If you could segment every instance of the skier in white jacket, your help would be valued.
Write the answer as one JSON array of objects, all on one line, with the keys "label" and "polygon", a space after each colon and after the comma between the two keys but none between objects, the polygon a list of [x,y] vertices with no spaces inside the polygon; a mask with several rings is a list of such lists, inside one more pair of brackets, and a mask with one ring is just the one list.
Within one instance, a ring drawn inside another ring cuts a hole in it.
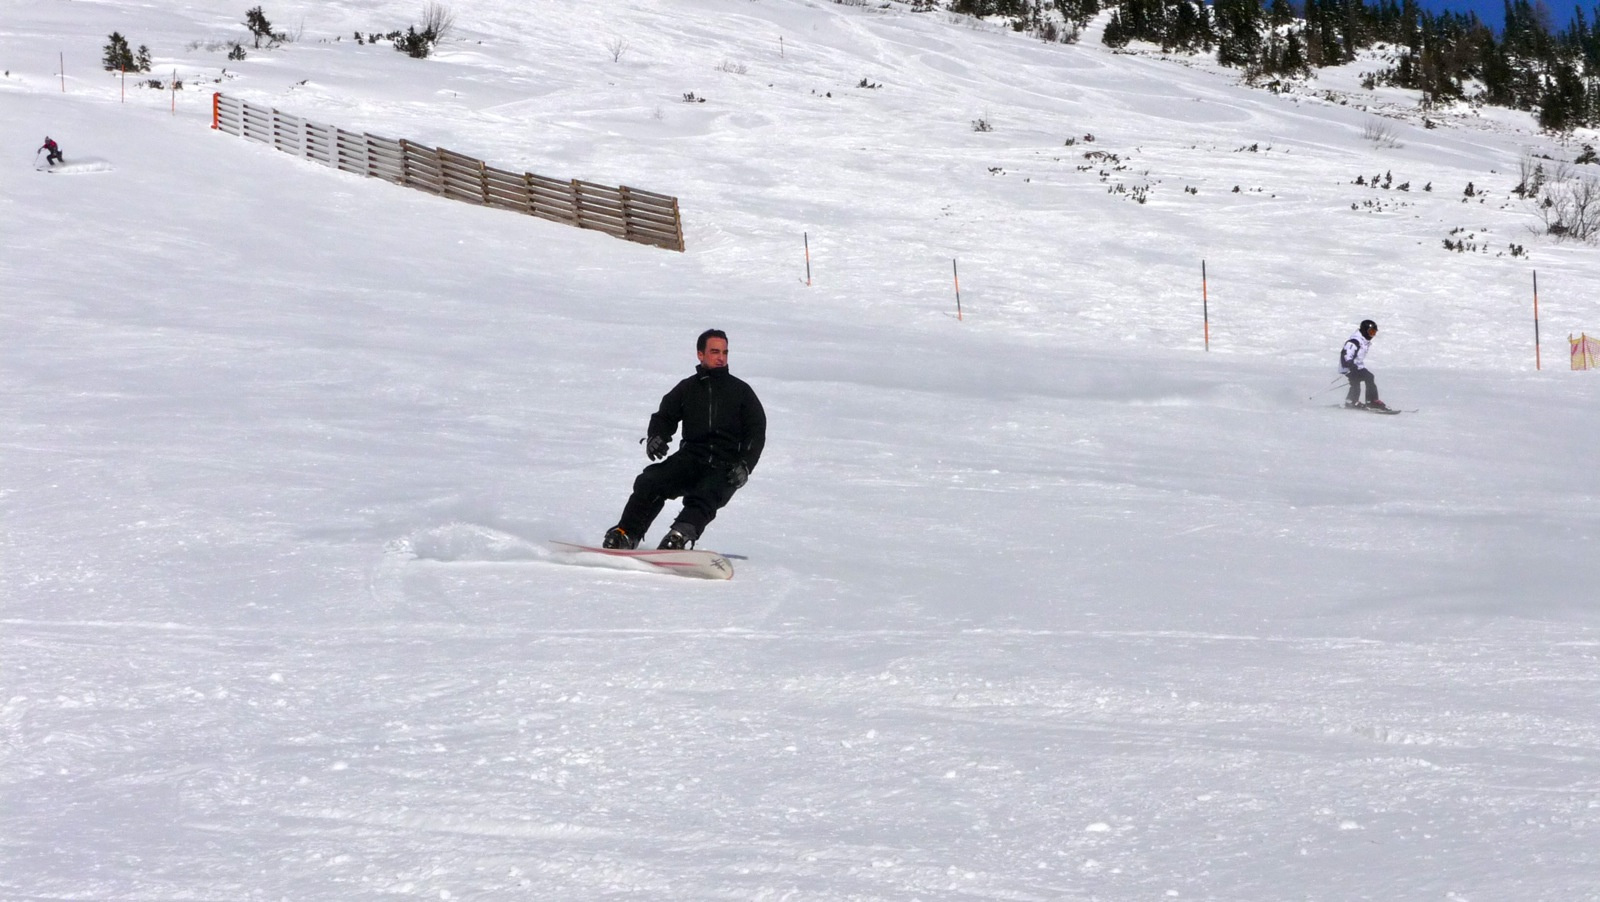
[{"label": "skier in white jacket", "polygon": [[[1374,376],[1365,366],[1365,359],[1372,340],[1378,332],[1378,325],[1373,321],[1369,319],[1361,321],[1358,329],[1343,345],[1340,356],[1340,372],[1347,376],[1350,385],[1344,407],[1351,408],[1367,408],[1384,410],[1388,407],[1379,399]],[[1360,403],[1361,387],[1364,383],[1366,403]]]}]

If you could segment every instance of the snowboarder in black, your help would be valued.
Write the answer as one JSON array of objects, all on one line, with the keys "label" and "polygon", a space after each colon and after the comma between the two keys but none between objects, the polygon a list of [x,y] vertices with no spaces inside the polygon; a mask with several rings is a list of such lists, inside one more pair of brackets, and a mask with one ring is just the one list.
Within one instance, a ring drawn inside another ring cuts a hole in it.
[{"label": "snowboarder in black", "polygon": [[[1343,345],[1340,356],[1340,372],[1346,375],[1350,385],[1344,407],[1351,408],[1362,407],[1379,410],[1387,410],[1387,405],[1379,399],[1374,376],[1365,366],[1365,359],[1372,340],[1378,332],[1378,325],[1373,321],[1368,319],[1361,322],[1358,329]],[[1359,403],[1363,384],[1365,388],[1366,404]]]},{"label": "snowboarder in black", "polygon": [[[766,418],[763,407],[749,385],[728,372],[728,340],[724,331],[712,329],[701,334],[697,341],[698,365],[694,374],[678,383],[663,397],[656,413],[650,418],[645,443],[647,456],[654,462],[639,474],[617,525],[606,532],[602,545],[607,548],[635,549],[668,498],[684,497],[683,508],[658,547],[665,550],[692,547],[718,512],[745,483],[760,459],[765,444]],[[681,422],[683,430],[678,450],[668,456],[671,439]]]},{"label": "snowboarder in black", "polygon": [[48,165],[53,166],[58,162],[64,162],[64,157],[58,145],[54,140],[47,136],[44,141],[44,143],[39,150],[47,151],[47,161]]}]

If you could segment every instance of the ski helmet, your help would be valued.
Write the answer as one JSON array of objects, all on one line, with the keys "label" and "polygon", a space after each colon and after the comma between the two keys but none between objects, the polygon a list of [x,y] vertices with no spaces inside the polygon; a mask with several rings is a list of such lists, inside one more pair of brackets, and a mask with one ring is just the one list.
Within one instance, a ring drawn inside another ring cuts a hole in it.
[{"label": "ski helmet", "polygon": [[1370,339],[1372,335],[1378,331],[1378,326],[1373,320],[1367,319],[1361,322],[1359,326],[1359,330],[1362,335]]}]

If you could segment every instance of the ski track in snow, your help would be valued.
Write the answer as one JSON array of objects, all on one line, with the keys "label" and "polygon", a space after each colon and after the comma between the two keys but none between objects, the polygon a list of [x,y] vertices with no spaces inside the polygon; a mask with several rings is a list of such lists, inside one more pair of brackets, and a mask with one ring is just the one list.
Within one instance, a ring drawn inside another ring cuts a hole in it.
[{"label": "ski track in snow", "polygon": [[[1595,248],[1543,240],[1510,190],[1523,154],[1573,155],[1515,111],[1440,109],[1430,130],[1405,91],[1360,91],[1361,63],[1273,96],[1208,63],[1106,51],[1093,27],[1076,46],[1053,46],[961,17],[795,0],[644,0],[540,7],[487,1],[458,9],[458,35],[423,62],[348,37],[399,25],[416,10],[381,1],[269,8],[276,23],[304,22],[302,40],[234,62],[192,43],[242,35],[236,16],[190,1],[148,7],[13,0],[0,23],[0,121],[7,136],[51,135],[97,179],[33,179],[16,151],[0,197],[0,563],[0,897],[21,899],[684,898],[794,899],[1595,899],[1600,802],[1595,595],[1584,574],[1600,527],[1594,377],[1565,371],[1563,334],[1600,329]],[[673,579],[620,562],[577,567],[548,540],[597,541],[645,460],[636,443],[659,395],[692,367],[692,335],[712,324],[731,332],[734,366],[760,393],[773,425],[766,456],[707,542],[744,559],[729,583]],[[207,130],[209,91],[218,88],[314,121],[442,145],[510,167],[681,196],[689,251],[679,255],[363,180]],[[1397,418],[1347,416],[1329,364],[1353,323],[1370,315],[1384,327],[1370,359]],[[113,28],[185,78],[178,95],[118,86],[92,66]],[[1530,271],[1539,270],[1544,371],[1532,371]],[[1201,350],[1200,261],[1207,265],[1212,352]],[[1360,136],[1381,115],[1401,141],[1383,149]],[[1469,233],[1486,251],[1456,255],[1440,243]],[[963,320],[955,320],[951,260],[961,264]],[[1353,184],[1387,174],[1410,191]]]}]

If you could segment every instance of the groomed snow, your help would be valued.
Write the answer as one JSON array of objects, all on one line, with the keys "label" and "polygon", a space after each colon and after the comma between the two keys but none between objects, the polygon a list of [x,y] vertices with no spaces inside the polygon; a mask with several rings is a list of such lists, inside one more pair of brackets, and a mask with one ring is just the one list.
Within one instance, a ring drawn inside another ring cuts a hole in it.
[{"label": "groomed snow", "polygon": [[[351,39],[417,21],[413,2],[273,3],[264,12],[298,41],[230,63],[218,42],[245,37],[242,5],[9,0],[0,19],[0,514],[0,896],[9,899],[448,899],[1567,900],[1600,898],[1600,624],[1593,573],[1600,528],[1600,374],[1568,371],[1565,335],[1600,332],[1597,249],[1538,236],[1534,208],[1510,193],[1529,154],[1571,161],[1582,143],[1538,135],[1527,113],[1463,108],[1423,114],[1405,91],[1362,92],[1359,64],[1275,95],[1206,62],[1050,44],[958,16],[802,0],[461,1],[454,36],[426,61]],[[645,460],[637,442],[659,396],[693,366],[693,336],[710,325],[730,332],[733,368],[759,391],[772,422],[766,457],[703,544],[746,557],[726,584],[575,565],[546,541],[599,539]],[[683,204],[688,252],[679,254],[360,179],[207,128],[214,89],[321,123],[442,145],[510,168],[673,193]],[[1399,418],[1331,410],[1338,344],[1367,316],[1382,324],[1369,361]],[[94,70],[113,29],[186,83],[175,96]],[[36,175],[28,156],[47,134],[62,143],[69,169]],[[1544,369],[1534,370],[1533,273],[1537,271]],[[1202,347],[1202,260],[1212,347]],[[1398,147],[1362,137],[1387,122]]]}]

